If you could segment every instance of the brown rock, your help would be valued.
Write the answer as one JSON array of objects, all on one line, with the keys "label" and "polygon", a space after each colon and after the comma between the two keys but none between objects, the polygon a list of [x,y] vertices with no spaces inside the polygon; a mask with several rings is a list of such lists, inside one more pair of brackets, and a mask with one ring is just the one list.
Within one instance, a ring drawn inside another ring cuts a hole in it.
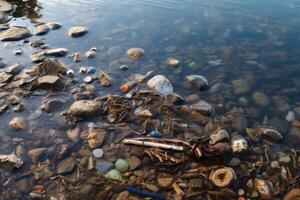
[{"label": "brown rock", "polygon": [[67,131],[67,135],[70,140],[74,142],[78,142],[80,139],[79,135],[80,133],[80,128],[78,125],[77,127],[70,129]]},{"label": "brown rock", "polygon": [[117,196],[116,200],[129,200],[129,197],[130,195],[128,191],[124,191],[122,192]]},{"label": "brown rock", "polygon": [[112,83],[112,79],[109,75],[104,72],[101,72],[99,76],[100,85],[104,87],[109,87]]},{"label": "brown rock", "polygon": [[47,76],[42,76],[37,79],[36,87],[42,89],[49,89],[60,90],[64,89],[65,83],[59,76],[51,75],[45,75]]},{"label": "brown rock", "polygon": [[106,134],[106,133],[103,129],[97,128],[91,128],[93,129],[89,130],[89,133],[87,138],[89,146],[93,149],[96,148],[100,147],[104,141]]},{"label": "brown rock", "polygon": [[141,58],[144,54],[144,50],[140,48],[132,48],[127,51],[127,56],[132,59],[137,59]]},{"label": "brown rock", "polygon": [[129,169],[132,170],[136,169],[137,168],[141,165],[141,160],[135,156],[132,156],[126,159],[126,160],[129,165]]},{"label": "brown rock", "polygon": [[77,117],[84,117],[82,118],[94,117],[100,114],[101,112],[101,103],[100,101],[92,100],[78,100],[80,101],[75,101],[71,106],[69,110],[69,113],[74,116]]},{"label": "brown rock", "polygon": [[17,131],[20,130],[22,130],[26,128],[26,122],[24,118],[22,117],[17,117],[13,118],[9,123],[9,126],[13,129]]},{"label": "brown rock", "polygon": [[171,186],[174,180],[174,179],[170,177],[168,178],[158,178],[158,182],[160,186],[164,187],[168,187]]},{"label": "brown rock", "polygon": [[32,35],[31,34],[29,30],[25,27],[12,27],[4,31],[0,32],[0,40],[3,41],[15,41],[23,39],[28,37]]},{"label": "brown rock", "polygon": [[159,191],[159,187],[153,184],[146,183],[148,184],[145,185],[147,189],[154,192],[158,192]]},{"label": "brown rock", "polygon": [[49,29],[47,25],[45,24],[40,24],[36,26],[35,29],[35,35],[43,35],[47,33]]},{"label": "brown rock", "polygon": [[33,163],[36,163],[40,161],[40,160],[45,154],[48,150],[48,148],[34,148],[36,149],[32,149],[28,151],[28,155],[30,159],[31,159]]},{"label": "brown rock", "polygon": [[88,32],[88,29],[86,27],[82,27],[80,26],[78,27],[73,27],[69,29],[68,34],[70,37],[78,37],[82,36]]},{"label": "brown rock", "polygon": [[60,161],[57,167],[57,174],[67,174],[71,172],[72,172],[75,167],[76,164],[74,159],[71,157],[65,159],[61,161]]}]

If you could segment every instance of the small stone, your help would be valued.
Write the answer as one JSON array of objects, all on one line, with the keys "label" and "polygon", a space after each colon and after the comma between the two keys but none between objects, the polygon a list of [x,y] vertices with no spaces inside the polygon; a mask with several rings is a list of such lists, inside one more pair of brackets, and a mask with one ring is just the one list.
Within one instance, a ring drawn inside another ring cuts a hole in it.
[{"label": "small stone", "polygon": [[67,76],[72,77],[74,77],[74,72],[75,74],[74,70],[70,69],[66,72]]},{"label": "small stone", "polygon": [[130,193],[128,191],[124,191],[122,192],[117,196],[116,200],[132,200],[130,197]]},{"label": "small stone", "polygon": [[146,183],[145,185],[147,189],[153,192],[158,192],[159,191],[159,187],[153,184]]},{"label": "small stone", "polygon": [[280,169],[281,167],[280,168],[280,163],[277,161],[272,161],[271,163],[271,167],[274,169]]},{"label": "small stone", "polygon": [[267,180],[256,178],[254,181],[254,186],[256,190],[260,195],[261,198],[266,199],[271,199],[273,194],[273,185],[271,181]]},{"label": "small stone", "polygon": [[87,76],[82,80],[86,83],[91,83],[93,80],[94,79],[90,76]]},{"label": "small stone", "polygon": [[121,181],[122,179],[122,177],[119,171],[115,169],[110,170],[108,173],[106,173],[104,177],[107,179],[115,181]]},{"label": "small stone", "polygon": [[93,149],[100,147],[103,143],[106,135],[106,133],[103,129],[95,128],[91,128],[89,131],[87,139],[88,143],[90,148]]},{"label": "small stone", "polygon": [[127,162],[125,161],[127,160],[121,159],[117,159],[116,163],[115,164],[115,168],[120,172],[124,172],[128,170],[129,166]]},{"label": "small stone", "polygon": [[65,102],[61,100],[57,99],[47,99],[43,101],[42,109],[43,109],[47,112],[51,113],[52,112],[58,111],[64,104]]},{"label": "small stone", "polygon": [[40,24],[36,26],[35,29],[35,35],[43,35],[47,33],[49,29],[47,25],[45,24]]},{"label": "small stone", "polygon": [[56,48],[58,49],[54,49],[46,51],[45,54],[47,56],[54,56],[56,57],[65,56],[68,52],[69,51],[65,48]]},{"label": "small stone", "polygon": [[31,34],[29,30],[25,27],[12,27],[4,31],[0,32],[0,40],[3,41],[17,41],[31,36]]},{"label": "small stone", "polygon": [[76,143],[77,142],[80,140],[80,128],[78,125],[77,127],[70,129],[67,131],[67,135],[70,140]]},{"label": "small stone", "polygon": [[79,69],[79,73],[83,73],[82,74],[87,72],[87,68],[86,67],[82,67]]},{"label": "small stone", "polygon": [[46,59],[45,54],[45,52],[35,52],[37,53],[33,53],[31,56],[31,58],[32,62],[37,63],[44,61]]},{"label": "small stone", "polygon": [[65,159],[61,161],[60,161],[57,167],[57,174],[63,175],[72,172],[75,167],[76,164],[74,159],[71,157]]},{"label": "small stone", "polygon": [[75,53],[73,56],[74,63],[75,61],[76,63],[81,61],[81,56],[80,55],[82,54],[78,53]]},{"label": "small stone", "polygon": [[158,182],[160,186],[165,187],[170,187],[172,184],[174,180],[172,177],[168,177],[170,178],[158,178]]},{"label": "small stone", "polygon": [[32,161],[34,163],[40,162],[41,158],[44,157],[45,154],[48,150],[48,148],[34,148],[36,149],[32,149],[28,151],[28,156]]},{"label": "small stone", "polygon": [[100,85],[104,87],[108,87],[111,86],[112,82],[112,79],[109,75],[102,71],[99,76]]},{"label": "small stone", "polygon": [[110,170],[114,168],[114,164],[108,161],[102,160],[101,161],[97,161],[96,164],[95,169],[96,167],[97,172],[102,173],[100,174],[104,174],[106,173]]},{"label": "small stone", "polygon": [[56,30],[60,28],[61,26],[61,24],[56,22],[50,22],[48,23],[47,24],[48,28],[54,30]]},{"label": "small stone", "polygon": [[68,34],[70,37],[78,37],[82,36],[88,32],[88,29],[85,27],[80,26],[76,27],[73,27],[69,29]]},{"label": "small stone", "polygon": [[180,61],[178,59],[172,58],[168,58],[167,61],[166,61],[169,66],[176,68],[180,65]]},{"label": "small stone", "polygon": [[252,95],[253,100],[255,104],[262,106],[266,106],[270,104],[270,102],[269,97],[264,94],[265,93],[258,92],[254,92]]},{"label": "small stone", "polygon": [[208,87],[208,81],[204,76],[200,75],[188,75],[187,77],[186,75],[186,80],[198,89],[201,90],[202,90]]},{"label": "small stone", "polygon": [[118,68],[121,70],[125,70],[124,71],[128,69],[128,66],[126,65],[122,65]]},{"label": "small stone", "polygon": [[77,117],[83,117],[85,118],[94,117],[100,114],[101,112],[101,103],[100,101],[86,100],[78,100],[80,101],[75,101],[71,106],[69,110],[69,113],[74,116]]},{"label": "small stone", "polygon": [[17,117],[13,118],[9,123],[9,126],[16,131],[22,130],[26,128],[26,122],[25,118],[21,117]]},{"label": "small stone", "polygon": [[203,100],[200,100],[190,106],[190,109],[193,111],[199,112],[199,113],[208,115],[212,114],[213,110],[213,109],[212,105],[207,102]]},{"label": "small stone", "polygon": [[250,90],[250,85],[248,81],[243,79],[238,79],[240,80],[236,80],[232,81],[234,92],[236,94],[240,95],[246,93]]},{"label": "small stone", "polygon": [[183,97],[176,93],[172,93],[167,95],[167,100],[172,103],[176,105],[180,105],[181,104],[185,102],[183,101],[185,101]]},{"label": "small stone", "polygon": [[87,58],[94,58],[96,56],[97,52],[93,50],[90,50],[86,52],[85,55]]},{"label": "small stone", "polygon": [[20,49],[16,49],[18,50],[14,50],[14,54],[17,55],[22,55],[23,51]]},{"label": "small stone", "polygon": [[288,111],[288,112],[285,118],[286,121],[291,122],[295,120],[295,113],[292,111]]},{"label": "small stone", "polygon": [[135,59],[136,60],[141,58],[144,54],[144,50],[140,48],[132,48],[127,51],[127,56],[132,59]]},{"label": "small stone", "polygon": [[92,152],[93,156],[96,158],[101,158],[103,155],[103,150],[100,148],[96,148],[98,149],[94,149]]},{"label": "small stone", "polygon": [[126,160],[129,166],[130,171],[131,170],[134,170],[141,166],[141,160],[135,156],[132,156],[126,159]]},{"label": "small stone", "polygon": [[87,73],[93,74],[94,73],[97,71],[96,67],[92,67],[94,66],[90,67],[87,69]]}]

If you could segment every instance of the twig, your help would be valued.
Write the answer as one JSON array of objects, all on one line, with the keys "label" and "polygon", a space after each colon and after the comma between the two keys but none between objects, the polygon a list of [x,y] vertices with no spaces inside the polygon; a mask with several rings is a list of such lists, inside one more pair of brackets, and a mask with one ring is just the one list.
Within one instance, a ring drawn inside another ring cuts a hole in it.
[{"label": "twig", "polygon": [[142,141],[131,139],[124,139],[123,142],[125,144],[131,144],[136,145],[149,147],[153,147],[165,149],[179,151],[183,151],[184,149],[182,146],[178,146],[165,144],[159,143],[154,142]]}]

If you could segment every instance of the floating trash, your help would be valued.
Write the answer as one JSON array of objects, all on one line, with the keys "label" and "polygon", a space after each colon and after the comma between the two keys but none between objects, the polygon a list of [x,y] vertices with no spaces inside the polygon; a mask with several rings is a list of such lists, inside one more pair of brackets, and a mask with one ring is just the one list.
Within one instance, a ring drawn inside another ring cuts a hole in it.
[{"label": "floating trash", "polygon": [[147,82],[148,87],[149,87],[154,90],[162,96],[167,96],[169,94],[173,93],[173,87],[169,80],[164,76],[162,75],[156,75]]},{"label": "floating trash", "polygon": [[125,93],[129,92],[132,88],[136,86],[138,84],[134,81],[130,81],[126,83],[121,86],[120,87],[120,91],[124,93]]},{"label": "floating trash", "polygon": [[87,83],[91,83],[92,81],[93,80],[91,76],[87,76],[82,80]]},{"label": "floating trash", "polygon": [[149,137],[162,138],[163,136],[161,132],[155,131],[151,131],[148,135]]},{"label": "floating trash", "polygon": [[14,50],[14,54],[17,55],[22,55],[23,51],[20,49],[16,49],[18,50]]},{"label": "floating trash", "polygon": [[72,77],[74,76],[74,70],[70,69],[66,72],[67,76]]},{"label": "floating trash", "polygon": [[100,148],[96,148],[98,149],[94,149],[92,152],[93,156],[96,158],[101,158],[103,155],[103,150]]},{"label": "floating trash", "polygon": [[127,65],[123,65],[118,68],[121,70],[127,70],[129,67]]},{"label": "floating trash", "polygon": [[80,71],[78,72],[82,74],[87,72],[87,68],[86,67],[82,67],[78,70]]},{"label": "floating trash", "polygon": [[96,67],[90,67],[87,69],[87,73],[88,73],[92,74],[96,72],[97,68],[96,70]]}]

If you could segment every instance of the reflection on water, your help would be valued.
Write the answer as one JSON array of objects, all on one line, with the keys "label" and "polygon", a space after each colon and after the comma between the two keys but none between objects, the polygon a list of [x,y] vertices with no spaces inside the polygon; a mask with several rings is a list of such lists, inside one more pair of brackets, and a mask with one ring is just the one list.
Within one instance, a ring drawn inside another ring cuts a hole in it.
[{"label": "reflection on water", "polygon": [[[235,125],[241,130],[247,127],[257,127],[263,125],[273,126],[284,135],[287,145],[292,145],[296,148],[300,149],[300,68],[299,63],[300,45],[300,2],[296,0],[283,1],[279,0],[253,0],[249,1],[235,0],[122,0],[67,0],[13,1],[17,7],[13,15],[17,19],[10,22],[14,25],[25,25],[34,30],[33,18],[43,22],[56,21],[62,23],[62,28],[42,36],[33,36],[29,40],[42,39],[52,48],[67,48],[70,56],[77,51],[83,53],[93,47],[97,47],[97,57],[90,59],[82,58],[82,62],[76,63],[69,57],[59,58],[77,73],[81,66],[94,66],[112,75],[114,82],[111,88],[96,87],[96,94],[100,96],[113,92],[120,94],[119,86],[134,73],[145,74],[149,71],[153,70],[155,74],[162,74],[168,77],[174,87],[175,91],[184,97],[188,103],[193,103],[201,98],[213,104],[217,114],[222,115],[230,111],[238,109],[247,117],[237,120]],[[65,137],[66,127],[60,125],[59,112],[48,114],[39,109],[43,100],[41,93],[35,93],[34,95],[23,99],[26,109],[22,112],[17,114],[33,119],[31,126],[35,128],[29,134],[21,135],[10,130],[7,124],[16,113],[10,112],[0,115],[0,129],[6,132],[0,132],[2,143],[0,139],[0,151],[6,153],[11,153],[20,145],[27,150],[31,148],[55,146],[62,141],[68,144],[69,140]],[[30,55],[38,50],[22,42],[0,43],[0,54],[7,66],[18,62],[27,67],[32,65]],[[205,76],[209,81],[208,90],[200,92],[185,81],[185,75],[200,74]],[[145,49],[145,56],[139,61],[129,61],[125,55],[126,50],[132,47],[139,47]],[[71,26],[86,26],[90,31],[84,36],[76,39],[68,37],[67,32]],[[166,59],[172,57],[181,61],[179,68],[172,68],[166,65]],[[65,93],[58,97],[68,101],[62,108],[67,109],[71,101]],[[12,53],[16,49],[20,49],[24,52],[22,56],[17,56]],[[83,148],[86,143],[82,142],[75,146],[76,151]],[[125,71],[118,70],[121,65],[128,65],[129,69]],[[15,197],[21,197],[25,192],[16,191]],[[82,83],[82,76],[77,74],[78,82]],[[14,142],[13,138],[17,141],[20,137],[26,141]],[[25,16],[26,20],[21,19]]]}]

